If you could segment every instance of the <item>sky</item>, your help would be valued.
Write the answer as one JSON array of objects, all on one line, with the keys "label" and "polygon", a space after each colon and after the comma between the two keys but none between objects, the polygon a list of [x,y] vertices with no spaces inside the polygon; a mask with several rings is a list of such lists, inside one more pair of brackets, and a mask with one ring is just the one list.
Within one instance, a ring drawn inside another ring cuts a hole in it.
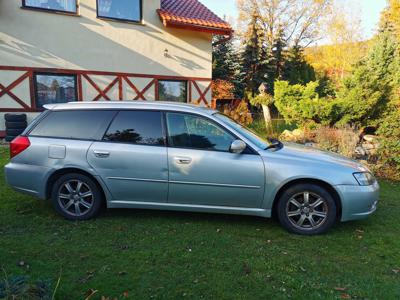
[{"label": "sky", "polygon": [[[377,25],[379,21],[380,13],[386,5],[386,0],[335,0],[345,5],[348,4],[353,6],[357,12],[361,10],[362,18],[361,16],[363,31],[364,29],[364,37],[367,39],[371,37],[375,33]],[[215,13],[221,17],[227,16],[227,18],[232,17],[236,19],[238,12],[236,6],[236,0],[199,0],[209,8]]]}]

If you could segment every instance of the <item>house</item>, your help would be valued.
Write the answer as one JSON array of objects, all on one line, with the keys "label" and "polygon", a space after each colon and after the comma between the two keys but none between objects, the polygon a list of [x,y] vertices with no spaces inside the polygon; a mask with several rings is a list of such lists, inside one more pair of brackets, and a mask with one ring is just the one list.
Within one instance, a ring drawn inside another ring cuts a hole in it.
[{"label": "house", "polygon": [[44,104],[74,101],[125,100],[164,100],[194,103],[211,106],[212,50],[212,35],[230,36],[232,32],[231,26],[213,13],[197,0],[12,0],[0,1],[0,134],[4,136],[5,125],[3,115],[8,112],[27,113],[29,121],[42,110]]}]

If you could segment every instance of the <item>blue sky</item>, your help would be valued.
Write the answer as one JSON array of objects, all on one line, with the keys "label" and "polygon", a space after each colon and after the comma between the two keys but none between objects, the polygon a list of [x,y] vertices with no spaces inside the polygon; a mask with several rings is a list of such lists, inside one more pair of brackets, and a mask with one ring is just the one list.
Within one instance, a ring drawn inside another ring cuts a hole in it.
[{"label": "blue sky", "polygon": [[[371,37],[374,33],[379,20],[380,13],[386,5],[386,0],[337,0],[344,4],[349,4],[357,8],[361,9],[362,16],[361,16],[365,39]],[[225,16],[231,16],[235,18],[238,14],[236,6],[236,0],[199,0],[204,4],[216,13],[221,17]]]}]

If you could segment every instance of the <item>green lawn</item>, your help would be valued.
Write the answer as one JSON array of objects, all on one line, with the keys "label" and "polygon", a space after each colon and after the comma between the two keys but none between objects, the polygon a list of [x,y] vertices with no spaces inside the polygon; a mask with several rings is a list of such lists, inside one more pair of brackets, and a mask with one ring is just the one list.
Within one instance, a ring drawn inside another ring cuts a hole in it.
[{"label": "green lawn", "polygon": [[[5,185],[2,167],[0,177],[0,279],[26,274],[33,282],[37,280],[50,280],[53,291],[60,277],[55,299],[84,299],[88,289],[97,291],[90,299],[99,299],[103,296],[133,299],[271,299],[347,299],[400,299],[400,184],[382,182],[382,198],[377,213],[366,220],[337,225],[328,235],[313,237],[304,237],[288,234],[274,221],[255,217],[133,210],[109,210],[96,220],[77,223],[66,221],[54,213],[51,204],[14,192]],[[0,147],[0,167],[7,163],[8,149]]]}]

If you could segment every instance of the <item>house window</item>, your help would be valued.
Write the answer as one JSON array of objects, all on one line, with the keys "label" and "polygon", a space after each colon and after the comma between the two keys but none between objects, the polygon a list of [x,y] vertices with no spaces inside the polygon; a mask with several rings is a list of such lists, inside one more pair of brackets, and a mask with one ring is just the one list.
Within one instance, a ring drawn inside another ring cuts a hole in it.
[{"label": "house window", "polygon": [[72,13],[77,13],[77,0],[23,0],[23,7],[41,9],[53,11]]},{"label": "house window", "polygon": [[187,102],[187,81],[178,81],[160,80],[158,89],[159,91],[159,100],[164,101],[182,102],[185,103]]},{"label": "house window", "polygon": [[75,75],[47,74],[35,74],[35,80],[34,80],[36,99],[36,107],[40,109],[46,104],[57,103],[64,103],[68,102],[77,101],[77,83]]},{"label": "house window", "polygon": [[97,13],[98,17],[112,19],[127,21],[137,22],[141,22],[142,16],[142,0],[97,0]]}]

